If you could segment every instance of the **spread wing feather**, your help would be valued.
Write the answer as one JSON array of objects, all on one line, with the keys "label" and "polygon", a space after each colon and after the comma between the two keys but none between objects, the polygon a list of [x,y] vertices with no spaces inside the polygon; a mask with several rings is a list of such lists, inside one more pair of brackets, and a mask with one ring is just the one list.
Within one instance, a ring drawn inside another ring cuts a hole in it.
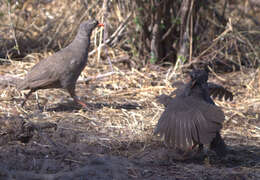
[{"label": "spread wing feather", "polygon": [[212,83],[208,83],[208,86],[210,94],[214,99],[217,97],[220,99],[218,100],[222,100],[223,96],[225,100],[229,100],[231,101],[233,100],[233,96],[232,92],[229,91],[223,87],[219,85]]},{"label": "spread wing feather", "polygon": [[172,98],[159,120],[154,133],[159,135],[164,138],[166,145],[176,148],[186,149],[196,143],[205,144],[209,144],[216,135],[216,132],[220,131],[222,122],[224,121],[224,113],[218,107],[199,100],[190,96],[184,97],[177,96],[174,98]]},{"label": "spread wing feather", "polygon": [[[228,100],[232,101],[233,99],[233,93],[229,91],[222,86],[212,83],[208,83],[208,85],[210,96],[212,96],[214,99],[218,97],[219,100],[222,100],[224,96],[225,101],[226,100]],[[183,93],[186,86],[187,85],[181,82],[178,81],[174,83],[173,82],[172,86],[176,86],[178,88],[170,94],[170,96],[175,95],[177,95]]]}]

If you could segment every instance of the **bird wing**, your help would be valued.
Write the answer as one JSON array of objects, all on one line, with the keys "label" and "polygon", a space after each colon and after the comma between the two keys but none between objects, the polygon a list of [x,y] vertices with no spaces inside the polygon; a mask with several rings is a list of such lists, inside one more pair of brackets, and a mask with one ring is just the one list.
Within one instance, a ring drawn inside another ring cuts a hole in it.
[{"label": "bird wing", "polygon": [[172,99],[172,97],[164,94],[160,94],[162,95],[156,97],[157,102],[164,105],[165,107],[169,104]]},{"label": "bird wing", "polygon": [[[212,83],[208,83],[208,87],[210,95],[210,97],[211,95],[214,99],[218,97],[219,100],[222,100],[223,96],[225,100],[229,100],[232,101],[233,99],[233,93],[229,91],[222,86]],[[174,95],[178,95],[183,93],[184,92],[186,87],[187,87],[187,84],[185,84],[179,81],[176,82],[171,85],[177,87],[177,89],[173,91],[170,95],[170,96]]]},{"label": "bird wing", "polygon": [[31,69],[26,76],[26,78],[25,79],[30,89],[31,88],[38,88],[47,86],[53,83],[59,79],[58,72],[59,72],[57,69],[55,64],[51,63],[52,57],[56,57],[54,56],[49,57],[49,58],[42,60]]},{"label": "bird wing", "polygon": [[28,73],[25,78],[25,83],[20,86],[20,89],[31,88],[31,89],[36,88],[42,88],[51,86],[52,87],[58,86],[59,80],[60,77],[64,70],[65,64],[63,63],[68,63],[63,59],[71,59],[71,53],[66,53],[66,56],[63,55],[64,51],[62,50],[50,56],[36,64]]},{"label": "bird wing", "polygon": [[184,150],[190,147],[194,144],[208,144],[212,141],[216,134],[222,127],[222,122],[225,120],[223,111],[218,107],[199,100],[192,97],[191,96],[185,97],[176,96],[176,97],[172,99],[161,116],[155,129],[154,134],[160,135],[168,146],[176,148],[184,149]]},{"label": "bird wing", "polygon": [[217,97],[220,99],[218,100],[222,100],[223,96],[225,99],[226,100],[228,100],[232,101],[233,100],[233,96],[232,92],[231,92],[227,90],[223,87],[219,85],[212,83],[208,83],[209,92],[211,96],[215,99]]},{"label": "bird wing", "polygon": [[170,95],[171,96],[175,95],[179,95],[183,93],[186,87],[186,84],[180,81],[175,81],[177,82],[172,83],[172,86],[177,87],[177,89],[173,91]]}]

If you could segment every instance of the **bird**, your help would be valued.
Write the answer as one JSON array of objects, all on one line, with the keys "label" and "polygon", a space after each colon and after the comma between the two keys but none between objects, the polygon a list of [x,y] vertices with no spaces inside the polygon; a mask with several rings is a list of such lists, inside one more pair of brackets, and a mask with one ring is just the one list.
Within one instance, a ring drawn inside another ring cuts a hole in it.
[{"label": "bird", "polygon": [[[170,96],[163,94],[157,97],[157,102],[163,104],[166,108],[159,119],[154,131],[154,135],[158,135],[163,138],[164,141],[167,146],[177,150],[182,150],[182,152],[188,152],[198,146],[198,152],[202,152],[204,144],[209,144],[209,148],[214,151],[215,151],[218,156],[223,157],[225,156],[227,152],[226,145],[220,134],[225,117],[223,112],[220,107],[216,106],[211,96],[214,98],[219,97],[219,99],[225,98],[225,100],[233,100],[233,94],[220,85],[208,82],[208,70],[193,69],[189,74],[189,81],[185,84],[177,83],[180,87],[169,95]],[[175,95],[175,97],[171,96]]]},{"label": "bird", "polygon": [[88,52],[90,44],[90,38],[93,30],[98,26],[105,26],[94,19],[90,19],[81,23],[79,27],[78,31],[73,41],[66,47],[62,49],[33,66],[31,70],[27,73],[24,79],[17,84],[17,88],[20,90],[30,90],[28,94],[25,95],[25,98],[21,105],[23,107],[29,96],[34,92],[40,89],[59,88],[67,90],[70,95],[76,103],[84,107],[87,107],[87,105],[79,99],[75,92],[75,85],[78,78],[81,73],[85,67],[88,59]]}]

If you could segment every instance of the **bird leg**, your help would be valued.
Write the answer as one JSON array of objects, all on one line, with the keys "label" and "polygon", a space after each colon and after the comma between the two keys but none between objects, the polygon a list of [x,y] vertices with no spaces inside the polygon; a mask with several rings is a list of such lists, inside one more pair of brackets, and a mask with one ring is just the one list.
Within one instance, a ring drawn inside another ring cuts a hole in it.
[{"label": "bird leg", "polygon": [[25,98],[21,105],[23,107],[25,103],[29,97],[34,91],[35,93],[35,89],[31,89],[28,94],[25,95]]},{"label": "bird leg", "polygon": [[193,150],[198,144],[197,145],[196,143],[192,145],[191,149]]},{"label": "bird leg", "polygon": [[87,106],[83,101],[79,100],[79,98],[75,95],[76,96],[72,97],[74,101],[78,104],[80,104],[83,108],[87,108]]},{"label": "bird leg", "polygon": [[203,144],[199,144],[198,150],[197,153],[199,153],[203,152]]},{"label": "bird leg", "polygon": [[76,103],[81,105],[82,107],[87,109],[88,108],[86,104],[78,98],[76,94],[75,93],[75,87],[71,87],[67,89],[71,97],[73,98],[74,102],[76,102]]},{"label": "bird leg", "polygon": [[[186,150],[183,156],[185,157],[189,157],[187,156],[191,157],[195,156],[200,153],[202,152],[203,148],[203,144],[194,144],[189,148],[187,149],[189,150]],[[193,151],[197,146],[198,145],[199,145],[198,150]]]},{"label": "bird leg", "polygon": [[195,144],[192,146],[192,150],[198,145],[199,145],[198,150],[196,152],[197,155],[198,153],[202,152],[203,148],[203,144]]},{"label": "bird leg", "polygon": [[194,154],[193,149],[199,144],[193,144],[191,147],[187,148],[188,149],[184,151],[183,156],[184,158],[188,158],[193,156]]}]

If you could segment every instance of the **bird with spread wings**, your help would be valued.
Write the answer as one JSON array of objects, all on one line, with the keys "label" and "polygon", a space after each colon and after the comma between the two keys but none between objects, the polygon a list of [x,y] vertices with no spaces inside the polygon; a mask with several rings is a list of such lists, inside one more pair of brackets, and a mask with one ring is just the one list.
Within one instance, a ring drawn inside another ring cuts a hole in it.
[{"label": "bird with spread wings", "polygon": [[[222,86],[212,83],[208,83],[208,72],[205,70],[194,70],[188,74],[190,79],[186,84],[178,83],[179,88],[171,93],[170,96],[163,94],[158,97],[157,101],[165,106],[165,110],[162,114],[154,131],[154,135],[160,135],[164,140],[165,144],[169,147],[182,150],[185,152],[195,148],[198,144],[200,152],[202,150],[204,144],[209,144],[211,150],[214,150],[218,156],[226,156],[226,145],[220,134],[225,117],[223,112],[220,107],[216,106],[211,97],[228,100],[233,100],[233,94]],[[175,97],[171,96],[175,95]]]}]

